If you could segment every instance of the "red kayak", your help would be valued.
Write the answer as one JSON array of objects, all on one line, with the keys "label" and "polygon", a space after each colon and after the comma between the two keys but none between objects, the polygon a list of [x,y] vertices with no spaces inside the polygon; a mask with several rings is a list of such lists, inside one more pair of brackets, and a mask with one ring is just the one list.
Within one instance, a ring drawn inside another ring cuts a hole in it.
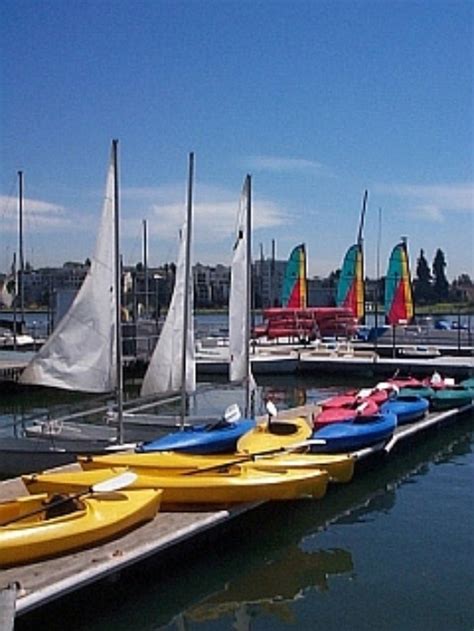
[{"label": "red kayak", "polygon": [[368,388],[356,391],[352,390],[340,395],[337,395],[326,400],[320,403],[323,411],[329,409],[338,408],[350,405],[354,405],[356,406],[366,401],[373,401],[379,406],[386,402],[392,393],[397,389],[393,388],[393,384],[381,383],[373,388]]},{"label": "red kayak", "polygon": [[319,413],[313,420],[314,429],[317,430],[333,423],[349,422],[353,422],[359,419],[372,416],[379,412],[379,405],[372,399],[366,399],[361,403],[359,402],[347,404],[343,406],[328,408]]},{"label": "red kayak", "polygon": [[411,377],[403,377],[399,378],[394,378],[388,379],[388,383],[392,384],[399,388],[411,388],[420,387],[424,386],[423,382],[417,378]]}]

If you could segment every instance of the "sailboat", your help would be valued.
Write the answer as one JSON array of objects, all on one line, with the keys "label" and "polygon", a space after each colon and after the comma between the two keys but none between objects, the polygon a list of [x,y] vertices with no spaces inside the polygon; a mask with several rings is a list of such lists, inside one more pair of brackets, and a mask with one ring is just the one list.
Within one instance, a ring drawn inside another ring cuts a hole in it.
[{"label": "sailboat", "polygon": [[351,246],[346,253],[343,263],[340,277],[337,288],[336,302],[337,306],[351,309],[354,317],[359,323],[363,323],[365,314],[364,275],[363,244],[363,229],[367,203],[368,191],[365,191],[357,239],[356,243]]},{"label": "sailboat", "polygon": [[282,307],[287,308],[306,309],[307,305],[307,268],[305,243],[295,246],[291,253],[286,266],[282,292]]},{"label": "sailboat", "polygon": [[263,323],[254,328],[254,338],[265,338],[269,341],[283,339],[294,342],[298,341],[306,344],[320,336],[345,336],[349,337],[355,333],[355,323],[352,308],[346,305],[334,307],[308,307],[307,274],[307,258],[304,243],[293,248],[286,266],[281,297],[281,307],[271,307],[263,310]]},{"label": "sailboat", "polygon": [[118,429],[109,427],[99,428],[87,424],[39,423],[28,428],[29,436],[3,436],[0,441],[1,473],[8,474],[33,470],[72,461],[76,453],[103,453],[106,448],[123,442],[121,349],[120,320],[120,272],[118,262],[118,141],[114,139],[107,173],[105,196],[96,245],[90,268],[81,288],[70,308],[49,338],[25,368],[20,378],[20,384],[43,386],[87,393],[101,393],[116,392],[119,424]]},{"label": "sailboat", "polygon": [[385,311],[386,323],[393,326],[410,324],[414,316],[414,303],[407,244],[406,239],[402,239],[393,249],[390,256],[387,274],[385,281]]},{"label": "sailboat", "polygon": [[[252,386],[249,351],[250,325],[250,305],[251,287],[250,283],[251,179],[249,175],[245,179],[239,207],[237,238],[235,243],[231,271],[231,289],[229,303],[229,371],[230,381],[244,383],[246,390],[246,403],[245,416],[249,414]],[[256,424],[252,418],[242,418],[238,406],[231,406],[223,417],[214,422],[194,425],[149,442],[144,443],[136,449],[140,452],[166,451],[171,450],[192,453],[223,453],[234,450],[238,438]],[[172,351],[173,342],[168,339],[163,341],[164,365],[160,374],[158,371],[159,349],[157,344],[156,362],[152,359],[143,383],[142,394],[147,394],[164,384],[168,388],[177,384],[180,376],[183,390],[193,384],[194,356],[194,345],[188,346],[192,339],[192,324],[184,327],[181,340],[183,344],[180,348],[182,361],[180,370],[176,370],[176,355]],[[186,247],[181,243],[180,256],[178,260],[178,270],[191,270],[188,257],[190,250],[190,212],[188,212],[187,229],[182,232],[187,235]],[[175,306],[179,310],[178,296],[186,296],[185,305],[191,305],[190,291],[181,291],[187,284],[180,279],[175,289],[170,310]],[[193,362],[191,370],[186,372],[187,358]],[[172,337],[171,322],[167,334]],[[174,317],[179,322],[180,317],[176,311]],[[181,339],[175,337],[175,343]]]}]

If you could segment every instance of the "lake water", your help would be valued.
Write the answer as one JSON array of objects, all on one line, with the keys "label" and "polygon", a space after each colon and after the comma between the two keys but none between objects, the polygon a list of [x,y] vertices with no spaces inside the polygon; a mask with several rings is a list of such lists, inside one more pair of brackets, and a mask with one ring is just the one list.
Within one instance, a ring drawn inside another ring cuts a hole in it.
[{"label": "lake water", "polygon": [[[152,561],[124,573],[115,582],[105,581],[50,607],[17,620],[16,630],[120,631],[124,630],[211,631],[274,631],[292,629],[331,631],[380,629],[390,631],[472,631],[474,627],[474,414],[431,433],[369,469],[358,471],[351,484],[332,486],[322,501],[269,504],[243,517],[211,541],[202,540],[163,561]],[[271,396],[280,408],[319,399],[348,386],[348,382],[283,377],[261,380],[262,396]],[[240,393],[223,387],[215,398],[209,392],[199,403],[202,410],[213,397],[219,407],[239,399]],[[7,417],[19,402],[12,400]],[[44,400],[32,406],[48,406]],[[2,399],[3,415],[7,412]]]}]

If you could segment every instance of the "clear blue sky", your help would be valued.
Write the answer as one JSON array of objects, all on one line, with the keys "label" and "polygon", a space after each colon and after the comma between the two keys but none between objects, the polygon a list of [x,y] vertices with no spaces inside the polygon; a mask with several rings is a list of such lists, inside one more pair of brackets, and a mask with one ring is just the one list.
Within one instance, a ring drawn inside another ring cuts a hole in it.
[{"label": "clear blue sky", "polygon": [[120,139],[122,249],[126,264],[141,260],[141,220],[149,220],[150,265],[175,260],[177,230],[184,216],[188,152],[196,152],[194,259],[203,263],[229,263],[239,195],[245,174],[252,173],[254,194],[254,256],[258,256],[261,242],[268,257],[274,238],[278,258],[286,258],[295,244],[306,242],[311,274],[325,275],[340,266],[345,251],[355,240],[364,189],[370,190],[365,233],[366,273],[375,277],[380,209],[381,213],[380,272],[385,273],[390,251],[402,235],[407,236],[413,270],[422,247],[430,265],[439,246],[445,252],[449,280],[464,272],[474,278],[474,90],[474,2],[465,1],[330,0],[241,1],[3,0],[0,4],[0,66],[1,74],[0,171],[0,270],[5,272],[16,246],[17,169],[25,172],[25,255],[34,266],[55,265],[67,260],[84,260],[92,251],[101,208],[111,138]]}]

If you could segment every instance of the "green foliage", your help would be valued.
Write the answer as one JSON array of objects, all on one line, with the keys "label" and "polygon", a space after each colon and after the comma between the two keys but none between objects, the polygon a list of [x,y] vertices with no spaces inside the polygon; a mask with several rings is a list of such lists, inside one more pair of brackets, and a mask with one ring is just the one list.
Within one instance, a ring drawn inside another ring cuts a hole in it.
[{"label": "green foliage", "polygon": [[432,284],[433,281],[429,266],[425,257],[423,248],[421,249],[416,268],[416,277],[413,282],[415,303],[420,305],[433,303],[434,299],[434,294]]},{"label": "green foliage", "polygon": [[437,249],[433,263],[433,275],[434,279],[433,288],[434,294],[437,302],[444,302],[448,300],[449,294],[449,283],[447,280],[445,272],[446,264],[445,256],[441,249]]}]

